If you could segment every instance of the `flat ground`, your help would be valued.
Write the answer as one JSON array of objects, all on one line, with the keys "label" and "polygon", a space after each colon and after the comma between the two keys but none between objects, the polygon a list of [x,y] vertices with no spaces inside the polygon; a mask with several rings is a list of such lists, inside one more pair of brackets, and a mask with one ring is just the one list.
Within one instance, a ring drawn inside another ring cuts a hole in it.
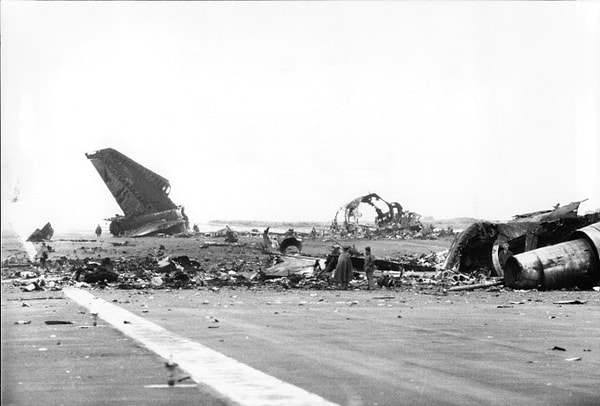
[{"label": "flat ground", "polygon": [[[595,405],[600,403],[600,294],[593,291],[513,291],[501,290],[429,294],[407,288],[339,291],[335,290],[287,290],[259,285],[250,289],[244,287],[204,288],[189,290],[146,290],[88,289],[93,295],[156,324],[173,333],[214,350],[262,372],[340,405],[473,404]],[[90,309],[73,302],[63,291],[24,292],[10,281],[2,280],[2,404],[117,404],[233,404],[226,391],[219,394],[198,379],[195,388],[189,378],[168,388],[164,359],[101,318],[94,328]],[[155,238],[129,240],[134,246],[113,246],[123,239],[106,239],[100,242],[87,238],[55,238],[53,257],[142,256],[161,248],[170,254],[218,261],[233,256],[244,258],[264,255],[252,245],[260,239],[243,240],[247,245],[201,248],[205,238]],[[359,250],[370,244],[377,256],[385,257],[444,250],[450,241],[385,241],[351,241]],[[332,242],[306,241],[303,254],[325,256]],[[45,321],[69,321],[74,324],[47,325]],[[274,395],[262,404],[281,404]],[[3,245],[3,255],[12,253],[9,245]],[[557,304],[575,300],[581,304]],[[178,376],[185,377],[187,371],[178,371]]]}]

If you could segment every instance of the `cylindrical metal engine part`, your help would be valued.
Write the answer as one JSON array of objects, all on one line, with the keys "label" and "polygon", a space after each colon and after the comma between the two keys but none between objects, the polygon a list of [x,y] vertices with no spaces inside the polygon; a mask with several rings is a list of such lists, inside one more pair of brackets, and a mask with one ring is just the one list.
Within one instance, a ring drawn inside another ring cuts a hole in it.
[{"label": "cylindrical metal engine part", "polygon": [[[600,222],[598,222],[585,227],[574,232],[572,236],[573,239],[577,239],[582,238],[587,240],[590,246],[594,253],[594,258],[592,266],[595,271],[595,280],[592,280],[591,284],[596,286],[600,285]],[[594,279],[594,275],[592,274],[592,279]]]},{"label": "cylindrical metal engine part", "polygon": [[600,248],[600,223],[596,223],[576,231],[572,236],[573,240],[554,245],[541,248],[516,255],[508,260],[504,270],[505,285],[513,288],[522,289],[540,288],[546,290],[575,287],[586,289],[598,283],[600,276],[600,263],[598,255]]},{"label": "cylindrical metal engine part", "polygon": [[532,289],[541,288],[543,279],[543,265],[533,250],[525,253],[519,254],[508,259],[504,268],[504,285],[516,289]]},{"label": "cylindrical metal engine part", "polygon": [[595,253],[596,258],[600,258],[599,254],[600,252],[600,221],[599,223],[595,223],[580,229],[579,229],[572,234],[571,239],[586,239],[590,244]]},{"label": "cylindrical metal engine part", "polygon": [[538,254],[544,260],[543,265],[543,289],[547,290],[580,286],[583,288],[589,287],[592,282],[592,273],[595,275],[596,270],[593,266],[595,260],[593,251],[589,243],[584,239],[580,239],[542,248]]}]

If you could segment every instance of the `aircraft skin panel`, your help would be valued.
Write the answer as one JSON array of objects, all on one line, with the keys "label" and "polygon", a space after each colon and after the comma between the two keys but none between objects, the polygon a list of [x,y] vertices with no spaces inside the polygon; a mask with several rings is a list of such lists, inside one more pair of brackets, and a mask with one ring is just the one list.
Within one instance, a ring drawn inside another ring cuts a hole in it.
[{"label": "aircraft skin panel", "polygon": [[159,212],[173,209],[177,207],[168,196],[170,186],[168,180],[146,168],[112,148],[108,148],[86,155],[91,161],[106,185],[126,216],[134,216]]}]

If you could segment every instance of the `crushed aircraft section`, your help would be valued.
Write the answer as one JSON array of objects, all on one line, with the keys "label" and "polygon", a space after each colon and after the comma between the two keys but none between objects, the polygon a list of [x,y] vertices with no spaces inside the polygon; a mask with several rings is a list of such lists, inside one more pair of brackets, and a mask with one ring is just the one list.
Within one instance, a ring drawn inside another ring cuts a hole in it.
[{"label": "crushed aircraft section", "polygon": [[[340,208],[336,213],[331,226],[331,230],[335,233],[340,233],[354,236],[364,234],[379,233],[388,233],[400,230],[408,230],[414,232],[420,231],[423,227],[420,221],[420,215],[410,211],[404,210],[400,203],[394,202],[388,202],[375,193],[371,193],[366,195],[358,197]],[[374,220],[375,225],[375,229],[359,223],[360,214],[359,207],[365,204],[372,207],[376,211],[376,216]],[[343,223],[339,226],[338,219],[339,213],[343,213]]]},{"label": "crushed aircraft section", "polygon": [[600,212],[579,216],[577,212],[582,201],[571,203],[565,206],[556,205],[553,209],[517,215],[510,221],[506,223],[478,222],[471,225],[457,236],[450,248],[443,268],[447,270],[456,270],[463,273],[468,273],[483,269],[498,276],[504,276],[504,270],[505,262],[513,255],[519,254],[543,247],[565,242],[573,232],[581,228],[600,221]]},{"label": "crushed aircraft section", "polygon": [[140,237],[159,233],[170,234],[182,233],[188,230],[188,220],[183,207],[175,205],[168,196],[171,187],[168,180],[141,165],[119,152],[111,148],[107,148],[85,155],[92,163],[125,215],[110,218],[110,233],[116,236],[124,235],[134,237]]}]

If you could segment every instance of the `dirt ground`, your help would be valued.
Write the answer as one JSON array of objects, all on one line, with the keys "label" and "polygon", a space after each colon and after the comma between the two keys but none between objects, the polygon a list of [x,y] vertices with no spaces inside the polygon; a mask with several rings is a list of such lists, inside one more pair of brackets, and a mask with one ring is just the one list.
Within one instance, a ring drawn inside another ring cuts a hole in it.
[{"label": "dirt ground", "polygon": [[[259,246],[262,241],[261,237],[249,237],[242,236],[237,244],[225,244],[223,238],[213,238],[194,235],[188,238],[172,237],[116,238],[112,237],[102,237],[96,240],[95,236],[67,235],[55,237],[50,244],[56,252],[51,253],[50,259],[59,257],[64,255],[70,257],[99,257],[142,256],[155,253],[160,250],[161,245],[165,247],[164,252],[172,256],[187,255],[193,258],[203,258],[208,254],[217,258],[224,256],[237,255],[252,255],[259,251]],[[452,237],[446,237],[438,240],[377,240],[355,239],[336,240],[304,239],[302,253],[307,256],[324,257],[329,253],[333,244],[351,245],[363,253],[365,246],[371,246],[374,255],[384,258],[392,258],[410,254],[419,254],[444,251],[448,249],[452,241]],[[208,250],[201,247],[207,242],[216,242],[224,245],[211,245]],[[9,246],[2,250],[3,259],[11,252]]]},{"label": "dirt ground", "polygon": [[[200,343],[259,370],[307,390],[340,405],[466,404],[599,405],[600,359],[600,294],[593,291],[515,291],[498,288],[468,292],[431,292],[407,287],[383,288],[375,291],[286,289],[261,285],[250,287],[122,290],[88,288],[93,294],[180,335]],[[121,335],[100,319],[98,327],[92,329],[90,313],[68,300],[61,291],[26,292],[2,277],[2,395],[4,404],[227,404],[227,394],[215,394],[201,385],[169,392],[146,387],[165,380],[163,360]],[[54,239],[51,258],[144,256],[162,250],[173,256],[182,255],[217,262],[234,257],[244,260],[264,256],[256,245],[261,239],[245,236],[238,245],[206,246],[204,237],[131,239],[124,247],[125,239],[68,237]],[[369,244],[376,256],[392,258],[406,254],[438,252],[448,247],[450,240],[413,241],[364,241],[351,241],[360,251]],[[325,257],[332,241],[305,241],[303,254]],[[45,320],[70,320],[73,325],[44,325]],[[10,246],[3,244],[2,256],[15,254]],[[29,320],[30,324],[14,324]]]}]

